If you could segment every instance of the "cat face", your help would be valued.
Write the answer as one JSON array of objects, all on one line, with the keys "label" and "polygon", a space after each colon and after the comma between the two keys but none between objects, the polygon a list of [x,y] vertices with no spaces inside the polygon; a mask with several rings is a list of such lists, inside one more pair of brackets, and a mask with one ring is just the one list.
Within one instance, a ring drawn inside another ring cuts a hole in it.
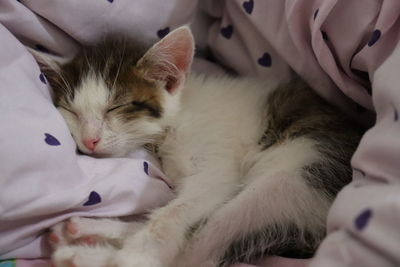
[{"label": "cat face", "polygon": [[80,82],[74,88],[73,97],[59,96],[55,103],[63,117],[64,117],[80,151],[87,154],[92,154],[100,156],[122,156],[139,146],[149,143],[155,142],[164,129],[163,120],[172,110],[165,110],[165,101],[169,100],[165,90],[159,90],[160,84],[148,82],[137,77],[124,86],[120,84],[110,85],[110,81],[92,71],[85,76],[80,78]]},{"label": "cat face", "polygon": [[186,74],[190,67],[194,49],[193,38],[188,27],[181,27],[171,33],[146,51],[126,40],[108,40],[94,47],[86,47],[70,62],[56,68],[40,61],[42,69],[50,83],[54,93],[54,102],[57,108],[64,118],[79,149],[83,153],[98,156],[123,156],[138,147],[148,143],[154,143],[163,135],[165,128],[179,110],[179,98]]}]

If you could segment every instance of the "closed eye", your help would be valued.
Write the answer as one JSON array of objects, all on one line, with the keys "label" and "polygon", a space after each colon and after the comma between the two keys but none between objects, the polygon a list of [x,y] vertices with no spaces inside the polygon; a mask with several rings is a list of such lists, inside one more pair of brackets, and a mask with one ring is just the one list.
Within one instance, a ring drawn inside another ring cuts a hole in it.
[{"label": "closed eye", "polygon": [[160,110],[145,102],[139,101],[134,101],[130,103],[134,106],[135,111],[144,110],[148,111],[151,116],[154,117],[158,118],[161,116],[161,112]]},{"label": "closed eye", "polygon": [[120,108],[128,106],[133,105],[135,109],[135,111],[147,109],[149,107],[144,103],[146,102],[136,101],[132,101],[132,102],[115,106],[107,110],[107,113]]},{"label": "closed eye", "polygon": [[121,105],[115,106],[107,110],[107,114],[108,113],[122,107],[127,105],[129,104],[125,104]]},{"label": "closed eye", "polygon": [[145,102],[139,101],[132,101],[132,102],[116,106],[113,107],[107,110],[107,114],[108,113],[115,110],[120,108],[125,107],[133,106],[133,109],[130,109],[130,112],[136,112],[140,111],[145,110],[152,116],[158,118],[161,116],[161,111],[158,109],[150,105]]},{"label": "closed eye", "polygon": [[78,116],[77,113],[76,113],[73,111],[63,106],[59,105],[60,106],[56,106],[63,109],[71,113],[76,116]]}]

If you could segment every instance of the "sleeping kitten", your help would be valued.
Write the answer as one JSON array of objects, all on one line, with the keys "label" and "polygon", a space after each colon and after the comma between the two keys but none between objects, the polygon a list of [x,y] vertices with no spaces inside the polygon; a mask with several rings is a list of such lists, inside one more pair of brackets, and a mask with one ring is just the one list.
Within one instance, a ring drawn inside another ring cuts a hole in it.
[{"label": "sleeping kitten", "polygon": [[[177,266],[187,267],[225,266],[238,261],[251,262],[260,257],[273,254],[303,256],[311,256],[324,236],[327,212],[336,194],[351,178],[350,159],[360,139],[360,132],[356,125],[343,114],[323,100],[300,80],[279,86],[276,82],[242,78],[218,77],[189,74],[194,51],[193,37],[188,27],[180,27],[147,50],[129,41],[108,41],[97,46],[84,48],[70,63],[58,66],[41,58],[41,65],[54,91],[55,105],[64,117],[79,148],[83,153],[101,157],[122,156],[136,148],[149,143],[157,144],[164,171],[172,180],[177,197],[166,206],[154,211],[144,225],[105,219],[74,218],[54,227],[52,235],[58,238],[53,259],[56,266],[97,266],[146,267]],[[79,243],[100,243],[90,248]]]}]

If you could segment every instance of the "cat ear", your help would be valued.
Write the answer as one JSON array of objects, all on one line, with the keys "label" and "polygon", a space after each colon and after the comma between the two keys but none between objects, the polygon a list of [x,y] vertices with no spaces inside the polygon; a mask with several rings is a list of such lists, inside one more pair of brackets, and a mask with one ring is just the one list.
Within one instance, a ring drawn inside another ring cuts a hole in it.
[{"label": "cat ear", "polygon": [[40,69],[46,76],[47,72],[59,72],[60,70],[60,66],[65,63],[63,62],[66,60],[61,57],[47,53],[38,51],[29,47],[27,47],[28,50],[36,60],[39,65]]},{"label": "cat ear", "polygon": [[61,66],[69,62],[70,59],[58,56],[48,53],[38,51],[34,49],[27,47],[28,50],[36,60],[42,73],[45,75],[47,80],[51,86],[53,90],[57,90],[57,85],[63,85],[64,83],[60,75]]},{"label": "cat ear", "polygon": [[193,36],[188,26],[182,26],[173,31],[151,47],[137,63],[136,67],[146,78],[165,82],[165,88],[168,92],[173,93],[181,86],[185,79],[185,77],[189,70],[193,59],[194,51],[194,41]]}]

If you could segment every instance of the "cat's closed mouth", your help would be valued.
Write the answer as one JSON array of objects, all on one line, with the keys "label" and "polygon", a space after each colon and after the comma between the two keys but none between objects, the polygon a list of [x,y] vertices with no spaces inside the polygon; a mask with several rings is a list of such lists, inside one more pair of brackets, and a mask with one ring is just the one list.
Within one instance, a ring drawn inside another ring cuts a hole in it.
[{"label": "cat's closed mouth", "polygon": [[94,152],[90,153],[89,153],[81,151],[79,148],[77,148],[76,153],[79,155],[84,155],[96,158],[105,158],[116,157],[111,154]]}]

